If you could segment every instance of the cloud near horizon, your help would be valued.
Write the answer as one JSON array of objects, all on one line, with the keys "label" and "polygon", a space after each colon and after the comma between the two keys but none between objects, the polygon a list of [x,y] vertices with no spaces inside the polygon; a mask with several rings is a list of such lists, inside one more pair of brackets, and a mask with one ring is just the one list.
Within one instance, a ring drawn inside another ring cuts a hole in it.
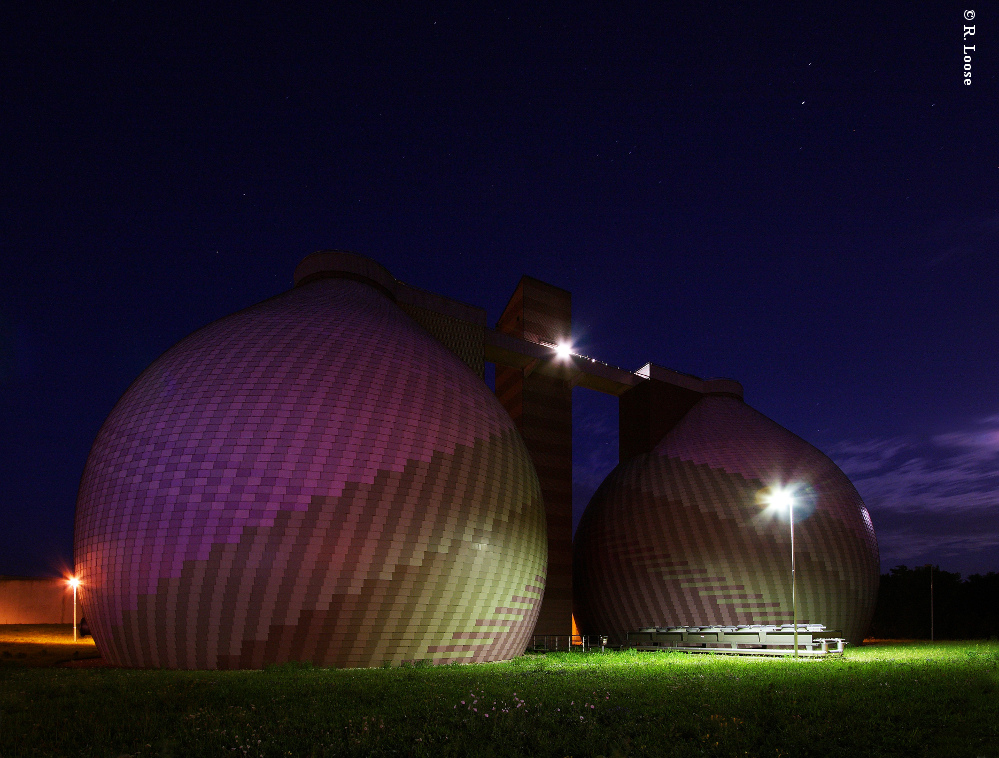
[{"label": "cloud near horizon", "polygon": [[967,427],[924,439],[901,437],[860,442],[844,441],[826,451],[852,480],[870,510],[880,545],[883,571],[900,564],[918,565],[930,562],[965,575],[999,570],[999,414],[985,418]]}]

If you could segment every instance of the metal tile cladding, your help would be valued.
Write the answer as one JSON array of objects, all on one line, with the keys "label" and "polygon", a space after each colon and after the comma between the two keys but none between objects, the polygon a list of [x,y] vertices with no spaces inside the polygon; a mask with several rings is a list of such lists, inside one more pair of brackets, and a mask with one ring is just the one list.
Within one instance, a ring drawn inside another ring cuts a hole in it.
[{"label": "metal tile cladding", "polygon": [[424,660],[438,663],[508,659],[523,652],[536,621],[545,582],[547,555],[545,516],[536,473],[512,420],[478,376],[410,319],[387,295],[360,281],[327,278],[314,281],[207,326],[184,339],[152,364],[123,395],[98,433],[82,478],[76,514],[75,551],[84,612],[100,652],[114,665],[192,669],[251,668],[297,659],[346,668]]},{"label": "metal tile cladding", "polygon": [[879,576],[877,542],[866,506],[845,474],[823,453],[733,396],[705,395],[652,449],[620,464],[595,493],[582,518],[574,540],[574,613],[582,633],[603,633],[621,641],[626,633],[643,627],[790,623],[792,619],[789,526],[786,513],[776,515],[763,505],[760,494],[775,485],[793,488],[797,495],[794,518],[799,623],[819,623],[842,632],[852,644],[860,643],[873,615]]}]

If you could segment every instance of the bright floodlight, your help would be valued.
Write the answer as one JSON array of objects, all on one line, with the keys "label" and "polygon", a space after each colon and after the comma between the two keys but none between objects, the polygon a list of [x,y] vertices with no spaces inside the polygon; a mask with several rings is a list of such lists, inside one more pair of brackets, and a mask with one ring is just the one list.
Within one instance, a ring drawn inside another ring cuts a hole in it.
[{"label": "bright floodlight", "polygon": [[555,348],[556,356],[561,359],[565,359],[571,356],[572,345],[568,343],[563,342],[556,345]]},{"label": "bright floodlight", "polygon": [[76,577],[70,577],[67,581],[70,587],[75,589],[80,585],[80,580]]},{"label": "bright floodlight", "polygon": [[794,506],[795,496],[791,490],[780,487],[775,487],[769,495],[768,500],[771,507],[781,511],[788,510]]}]

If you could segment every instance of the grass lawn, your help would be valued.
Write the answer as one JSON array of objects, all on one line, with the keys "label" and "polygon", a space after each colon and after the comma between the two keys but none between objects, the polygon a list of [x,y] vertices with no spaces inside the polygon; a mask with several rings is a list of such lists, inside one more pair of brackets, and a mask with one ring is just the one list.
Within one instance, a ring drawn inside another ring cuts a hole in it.
[{"label": "grass lawn", "polygon": [[503,664],[356,670],[331,670],[289,665],[261,671],[189,672],[77,668],[29,668],[15,658],[0,660],[0,756],[246,756],[407,755],[628,756],[959,756],[999,758],[999,643],[883,643],[852,649],[839,659],[801,660],[629,652],[531,654]]}]

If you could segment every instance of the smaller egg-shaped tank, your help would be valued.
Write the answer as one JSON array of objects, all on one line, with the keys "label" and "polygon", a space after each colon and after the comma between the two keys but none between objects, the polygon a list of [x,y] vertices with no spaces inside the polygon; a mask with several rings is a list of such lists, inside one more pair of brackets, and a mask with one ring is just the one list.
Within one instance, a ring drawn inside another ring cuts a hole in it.
[{"label": "smaller egg-shaped tank", "polygon": [[84,611],[99,650],[111,663],[130,667],[251,668],[295,659],[348,668],[418,660],[436,662],[502,660],[523,653],[536,620],[545,581],[547,553],[545,518],[536,473],[512,420],[479,377],[392,301],[393,278],[368,259],[329,254],[358,270],[349,278],[326,276],[323,257],[303,262],[306,274],[295,289],[206,326],[169,349],[129,387],[98,433],[81,480],[74,543]]},{"label": "smaller egg-shaped tank", "polygon": [[867,509],[847,476],[822,452],[733,396],[707,395],[700,399],[649,453],[638,455],[617,466],[593,495],[574,538],[574,615],[583,634],[607,634],[620,643],[628,632],[647,627],[771,624],[792,622],[790,529],[786,509],[774,507],[772,495],[779,490],[794,494],[794,528],[798,622],[818,624],[841,631],[852,644],[860,643],[873,615],[879,576],[878,545]]}]

